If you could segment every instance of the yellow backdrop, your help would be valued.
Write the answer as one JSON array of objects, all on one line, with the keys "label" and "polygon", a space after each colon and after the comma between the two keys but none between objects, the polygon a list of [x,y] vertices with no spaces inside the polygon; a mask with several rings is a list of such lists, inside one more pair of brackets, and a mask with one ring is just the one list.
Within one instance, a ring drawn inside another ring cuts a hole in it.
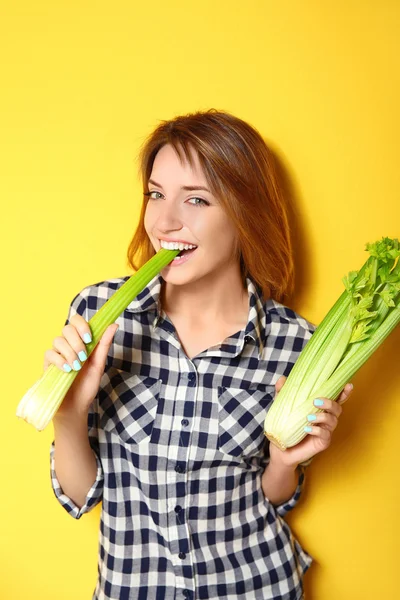
[{"label": "yellow backdrop", "polygon": [[[76,522],[58,504],[49,485],[49,447],[54,435],[51,424],[42,434],[14,416],[21,395],[41,376],[44,352],[61,332],[71,298],[87,284],[128,274],[126,249],[138,218],[141,196],[136,159],[142,140],[160,120],[194,110],[212,107],[228,110],[256,126],[275,151],[287,190],[295,204],[298,286],[290,306],[317,324],[342,291],[341,277],[350,270],[359,268],[366,258],[365,243],[384,236],[399,237],[400,220],[398,150],[399,130],[399,4],[394,0],[370,1],[338,0],[334,3],[260,0],[137,2],[19,0],[3,2],[0,9],[0,137],[2,292],[2,372],[0,597],[6,600],[89,600],[95,584],[100,507]],[[330,449],[316,458],[308,471],[307,489],[300,504],[288,518],[294,532],[316,561],[306,576],[307,600],[369,600],[398,598],[398,438],[400,378],[398,365],[400,332],[396,330],[354,380],[355,390],[345,409]]]}]

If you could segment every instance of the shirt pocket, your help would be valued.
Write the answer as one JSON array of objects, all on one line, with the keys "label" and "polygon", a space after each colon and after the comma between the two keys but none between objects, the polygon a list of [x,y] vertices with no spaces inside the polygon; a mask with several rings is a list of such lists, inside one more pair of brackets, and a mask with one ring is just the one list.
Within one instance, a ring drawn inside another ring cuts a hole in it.
[{"label": "shirt pocket", "polygon": [[237,457],[251,457],[259,453],[263,448],[266,438],[264,434],[264,423],[267,411],[274,399],[275,389],[274,385],[259,385],[245,389],[218,386],[218,449],[222,452]]},{"label": "shirt pocket", "polygon": [[142,377],[136,374],[120,372],[110,379],[107,397],[103,407],[104,412],[100,421],[100,426],[104,431],[116,434],[125,442],[129,444],[139,444],[150,439],[157,411],[162,380],[149,377]]}]

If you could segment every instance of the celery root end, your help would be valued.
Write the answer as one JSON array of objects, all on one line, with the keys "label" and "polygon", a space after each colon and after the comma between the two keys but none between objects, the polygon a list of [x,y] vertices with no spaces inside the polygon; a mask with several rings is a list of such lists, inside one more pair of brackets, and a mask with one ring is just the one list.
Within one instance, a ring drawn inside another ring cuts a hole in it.
[{"label": "celery root end", "polygon": [[280,439],[276,437],[272,434],[268,432],[264,432],[265,436],[275,445],[281,450],[284,451],[288,448],[287,447]]}]

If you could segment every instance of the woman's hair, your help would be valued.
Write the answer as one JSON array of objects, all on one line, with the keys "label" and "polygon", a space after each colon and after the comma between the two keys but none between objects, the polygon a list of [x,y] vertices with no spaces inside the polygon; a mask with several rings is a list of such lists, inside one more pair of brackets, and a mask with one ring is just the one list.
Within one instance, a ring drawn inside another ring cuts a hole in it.
[{"label": "woman's hair", "polygon": [[[292,292],[294,268],[286,204],[282,190],[279,186],[272,153],[257,130],[244,121],[224,111],[211,109],[203,112],[196,112],[161,122],[145,141],[139,155],[139,171],[143,184],[143,192],[148,192],[148,183],[156,154],[166,144],[172,145],[183,163],[184,157],[192,167],[194,165],[190,150],[195,150],[211,191],[216,197],[236,228],[238,241],[235,255],[240,264],[243,284],[248,276],[257,284],[266,300],[270,296],[278,301]],[[138,225],[127,252],[129,266],[137,270],[156,254],[144,226],[144,219],[148,198],[144,196]]]}]

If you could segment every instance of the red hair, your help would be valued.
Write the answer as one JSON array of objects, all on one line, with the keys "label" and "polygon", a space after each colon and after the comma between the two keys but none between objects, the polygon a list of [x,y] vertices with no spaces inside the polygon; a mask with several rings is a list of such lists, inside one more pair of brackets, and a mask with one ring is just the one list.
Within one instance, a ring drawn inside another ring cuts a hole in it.
[{"label": "red hair", "polygon": [[[249,124],[227,112],[212,109],[202,112],[196,112],[161,122],[145,141],[139,154],[139,172],[143,185],[143,193],[148,192],[148,183],[156,154],[164,145],[171,144],[183,162],[184,157],[193,166],[191,150],[195,151],[211,191],[216,197],[237,230],[238,242],[235,253],[240,264],[243,284],[248,276],[261,288],[264,300],[271,296],[279,302],[293,291],[294,268],[288,218],[288,211],[283,192],[277,181],[277,173],[272,153],[258,131]],[[144,219],[148,198],[144,196],[138,225],[127,251],[128,264],[136,271],[156,254],[144,226]]]}]

